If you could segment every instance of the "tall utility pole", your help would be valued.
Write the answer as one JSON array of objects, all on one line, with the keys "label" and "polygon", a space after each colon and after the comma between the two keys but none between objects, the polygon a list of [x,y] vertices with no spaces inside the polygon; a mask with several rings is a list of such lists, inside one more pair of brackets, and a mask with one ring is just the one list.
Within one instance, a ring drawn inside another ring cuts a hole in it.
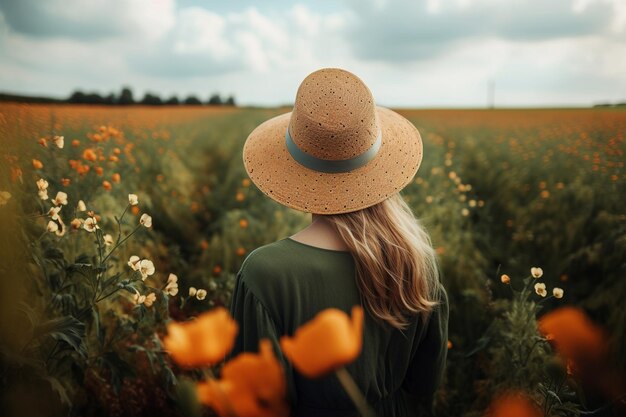
[{"label": "tall utility pole", "polygon": [[488,89],[487,93],[488,107],[490,109],[494,109],[495,105],[494,97],[495,95],[495,82],[492,78],[488,82]]}]

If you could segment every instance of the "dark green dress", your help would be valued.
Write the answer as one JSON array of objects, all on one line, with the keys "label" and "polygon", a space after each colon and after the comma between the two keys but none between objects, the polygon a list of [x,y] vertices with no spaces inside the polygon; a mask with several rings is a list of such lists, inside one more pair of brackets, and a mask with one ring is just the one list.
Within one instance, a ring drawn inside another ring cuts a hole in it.
[{"label": "dark green dress", "polygon": [[[241,352],[257,352],[260,338],[269,338],[286,371],[289,397],[292,407],[292,416],[357,416],[354,406],[333,373],[317,379],[308,379],[297,372],[282,354],[279,343],[280,335],[293,335],[298,327],[310,320],[321,310],[332,307],[341,309],[350,315],[352,305],[361,304],[359,291],[356,285],[354,260],[349,252],[326,249],[308,245],[288,238],[255,249],[245,259],[238,273],[230,309],[231,314],[240,326],[233,351],[229,354],[228,359]],[[355,362],[346,367],[378,416],[391,417],[429,415],[432,409],[433,395],[441,380],[444,370],[447,351],[447,332],[448,310],[447,296],[444,290],[442,300],[425,325],[419,318],[413,319],[410,326],[402,332],[387,325],[377,324],[365,308],[362,352]]]}]

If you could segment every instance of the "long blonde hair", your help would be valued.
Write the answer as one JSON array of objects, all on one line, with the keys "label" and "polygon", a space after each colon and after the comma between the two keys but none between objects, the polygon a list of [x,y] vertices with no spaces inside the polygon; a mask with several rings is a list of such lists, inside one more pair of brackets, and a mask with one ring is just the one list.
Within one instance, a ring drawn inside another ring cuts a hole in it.
[{"label": "long blonde hair", "polygon": [[349,249],[355,260],[357,285],[366,304],[373,316],[388,323],[398,329],[405,329],[409,323],[406,316],[420,314],[426,317],[437,303],[439,296],[439,273],[437,257],[428,234],[400,194],[396,193],[382,202],[358,211],[324,216],[335,228]]}]

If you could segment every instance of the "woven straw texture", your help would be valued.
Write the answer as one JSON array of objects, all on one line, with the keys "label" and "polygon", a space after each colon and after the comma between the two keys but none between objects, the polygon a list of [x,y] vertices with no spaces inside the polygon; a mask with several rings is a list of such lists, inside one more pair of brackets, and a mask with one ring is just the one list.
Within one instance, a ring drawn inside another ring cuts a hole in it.
[{"label": "woven straw texture", "polygon": [[[392,110],[375,105],[370,91],[358,77],[342,69],[328,68],[311,73],[300,85],[293,110],[266,121],[253,130],[244,144],[243,153],[244,166],[251,180],[267,196],[285,206],[308,213],[333,214],[355,211],[377,204],[404,188],[413,178],[421,163],[423,148],[421,137],[415,126],[402,116]],[[285,134],[288,127],[295,142],[303,152],[322,159],[337,160],[352,158],[366,151],[375,141],[379,133],[382,133],[382,144],[375,157],[364,165],[349,172],[337,173],[326,173],[307,168],[292,158],[285,144]]]}]

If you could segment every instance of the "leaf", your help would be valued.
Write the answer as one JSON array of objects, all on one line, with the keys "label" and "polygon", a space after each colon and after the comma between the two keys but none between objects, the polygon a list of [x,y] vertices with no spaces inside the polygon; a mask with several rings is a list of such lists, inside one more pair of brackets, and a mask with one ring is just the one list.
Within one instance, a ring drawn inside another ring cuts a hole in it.
[{"label": "leaf", "polygon": [[104,290],[116,280],[124,273],[121,272],[119,272],[108,278],[102,283],[102,290]]},{"label": "leaf", "polygon": [[72,316],[64,316],[50,320],[38,326],[35,330],[35,335],[41,338],[49,336],[58,341],[63,341],[70,345],[74,350],[83,356],[86,356],[86,352],[82,344],[82,342],[85,337],[85,325],[74,317]]},{"label": "leaf", "polygon": [[482,336],[478,341],[475,347],[469,352],[465,355],[466,358],[472,356],[487,347],[492,338],[489,336]]},{"label": "leaf", "polygon": [[559,397],[555,392],[551,390],[547,390],[547,394],[554,399],[556,399],[559,403],[560,404],[562,403],[560,398]]},{"label": "leaf", "polygon": [[102,366],[109,369],[111,377],[111,384],[116,395],[118,395],[123,381],[126,377],[132,377],[136,375],[132,367],[126,362],[115,352],[106,352],[101,358]]},{"label": "leaf", "polygon": [[43,379],[49,382],[53,390],[58,394],[60,399],[63,404],[72,405],[66,389],[56,377],[48,376]]},{"label": "leaf", "polygon": [[19,304],[18,310],[23,313],[27,317],[30,322],[32,327],[36,327],[37,319],[35,311],[27,304],[23,301],[20,301]]}]

